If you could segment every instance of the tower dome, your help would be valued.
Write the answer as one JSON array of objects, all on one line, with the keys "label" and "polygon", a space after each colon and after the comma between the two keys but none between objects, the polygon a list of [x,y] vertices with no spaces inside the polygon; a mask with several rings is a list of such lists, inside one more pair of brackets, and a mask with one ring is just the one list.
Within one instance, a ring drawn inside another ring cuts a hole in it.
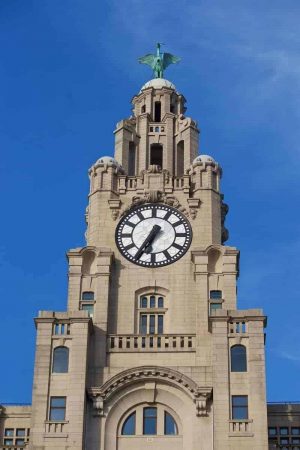
[{"label": "tower dome", "polygon": [[202,155],[198,155],[193,161],[193,165],[194,165],[198,163],[212,163],[216,164],[216,162],[212,156],[203,154]]},{"label": "tower dome", "polygon": [[143,89],[152,88],[157,89],[168,88],[173,90],[176,91],[176,88],[174,84],[168,80],[167,80],[163,78],[155,78],[147,82],[142,86],[141,91],[145,90]]}]

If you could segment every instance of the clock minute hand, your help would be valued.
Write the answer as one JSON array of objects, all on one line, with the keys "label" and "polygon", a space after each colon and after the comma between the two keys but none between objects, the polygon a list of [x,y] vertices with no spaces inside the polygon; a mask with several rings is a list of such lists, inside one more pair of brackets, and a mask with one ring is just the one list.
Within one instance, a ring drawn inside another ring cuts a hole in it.
[{"label": "clock minute hand", "polygon": [[149,246],[153,241],[158,232],[162,229],[161,228],[159,225],[154,225],[148,236],[143,243],[136,254],[135,257],[136,260],[140,258],[140,257],[143,253],[145,248]]}]

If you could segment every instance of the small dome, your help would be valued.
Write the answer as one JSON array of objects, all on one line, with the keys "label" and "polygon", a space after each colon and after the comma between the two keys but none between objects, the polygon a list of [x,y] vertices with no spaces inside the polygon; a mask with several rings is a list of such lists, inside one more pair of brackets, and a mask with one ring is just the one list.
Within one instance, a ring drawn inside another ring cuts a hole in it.
[{"label": "small dome", "polygon": [[96,164],[107,164],[109,166],[113,166],[120,167],[120,165],[117,161],[117,160],[110,156],[104,156],[100,158],[96,161]]},{"label": "small dome", "polygon": [[160,89],[164,87],[172,89],[176,91],[176,88],[174,84],[167,80],[162,78],[156,78],[149,81],[142,86],[141,91],[143,91],[143,90],[151,87],[155,89]]},{"label": "small dome", "polygon": [[199,162],[200,163],[216,163],[216,161],[209,155],[200,155],[196,157],[193,162],[193,165]]}]

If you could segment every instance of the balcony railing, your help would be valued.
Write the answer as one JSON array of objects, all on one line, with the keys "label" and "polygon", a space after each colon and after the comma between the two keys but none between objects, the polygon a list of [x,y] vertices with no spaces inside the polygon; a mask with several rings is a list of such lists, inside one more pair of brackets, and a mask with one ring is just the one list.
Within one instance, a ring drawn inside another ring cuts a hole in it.
[{"label": "balcony railing", "polygon": [[183,334],[173,335],[163,335],[148,335],[144,336],[140,335],[109,335],[107,341],[107,352],[137,352],[141,351],[154,352],[191,352],[195,351],[195,335],[187,335]]}]

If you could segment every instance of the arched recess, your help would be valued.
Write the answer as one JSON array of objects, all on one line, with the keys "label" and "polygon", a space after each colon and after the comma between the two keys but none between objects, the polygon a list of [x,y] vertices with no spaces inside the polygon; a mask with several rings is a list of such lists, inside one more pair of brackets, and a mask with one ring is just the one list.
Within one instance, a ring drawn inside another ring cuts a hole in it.
[{"label": "arched recess", "polygon": [[[198,449],[200,440],[204,440],[208,444],[208,448],[212,448],[212,417],[210,413],[209,402],[212,390],[210,387],[200,388],[193,380],[179,372],[169,368],[149,366],[144,366],[124,371],[113,377],[100,388],[90,388],[89,393],[94,399],[94,404],[100,407],[99,413],[102,417],[101,422],[101,431],[100,446],[106,450],[131,450],[159,448],[161,450],[166,450],[170,448],[170,438],[173,443],[172,450],[182,450],[188,448],[192,450]],[[134,440],[124,437],[122,442],[120,438],[120,427],[130,412],[135,410],[138,405],[165,405],[165,410],[173,416],[179,427],[179,432],[177,436],[151,436],[152,441],[148,443],[141,435]],[[206,416],[205,420],[198,419],[200,415]]]},{"label": "arched recess", "polygon": [[176,174],[178,177],[182,177],[184,174],[184,141],[182,140],[180,141],[179,141],[177,145],[176,160]]},{"label": "arched recess", "polygon": [[208,272],[213,273],[221,273],[222,271],[223,261],[223,257],[222,252],[218,249],[214,247],[212,247],[207,251],[208,257]]},{"label": "arched recess", "polygon": [[93,250],[85,250],[82,255],[82,274],[84,275],[88,275],[96,273],[96,256]]}]

